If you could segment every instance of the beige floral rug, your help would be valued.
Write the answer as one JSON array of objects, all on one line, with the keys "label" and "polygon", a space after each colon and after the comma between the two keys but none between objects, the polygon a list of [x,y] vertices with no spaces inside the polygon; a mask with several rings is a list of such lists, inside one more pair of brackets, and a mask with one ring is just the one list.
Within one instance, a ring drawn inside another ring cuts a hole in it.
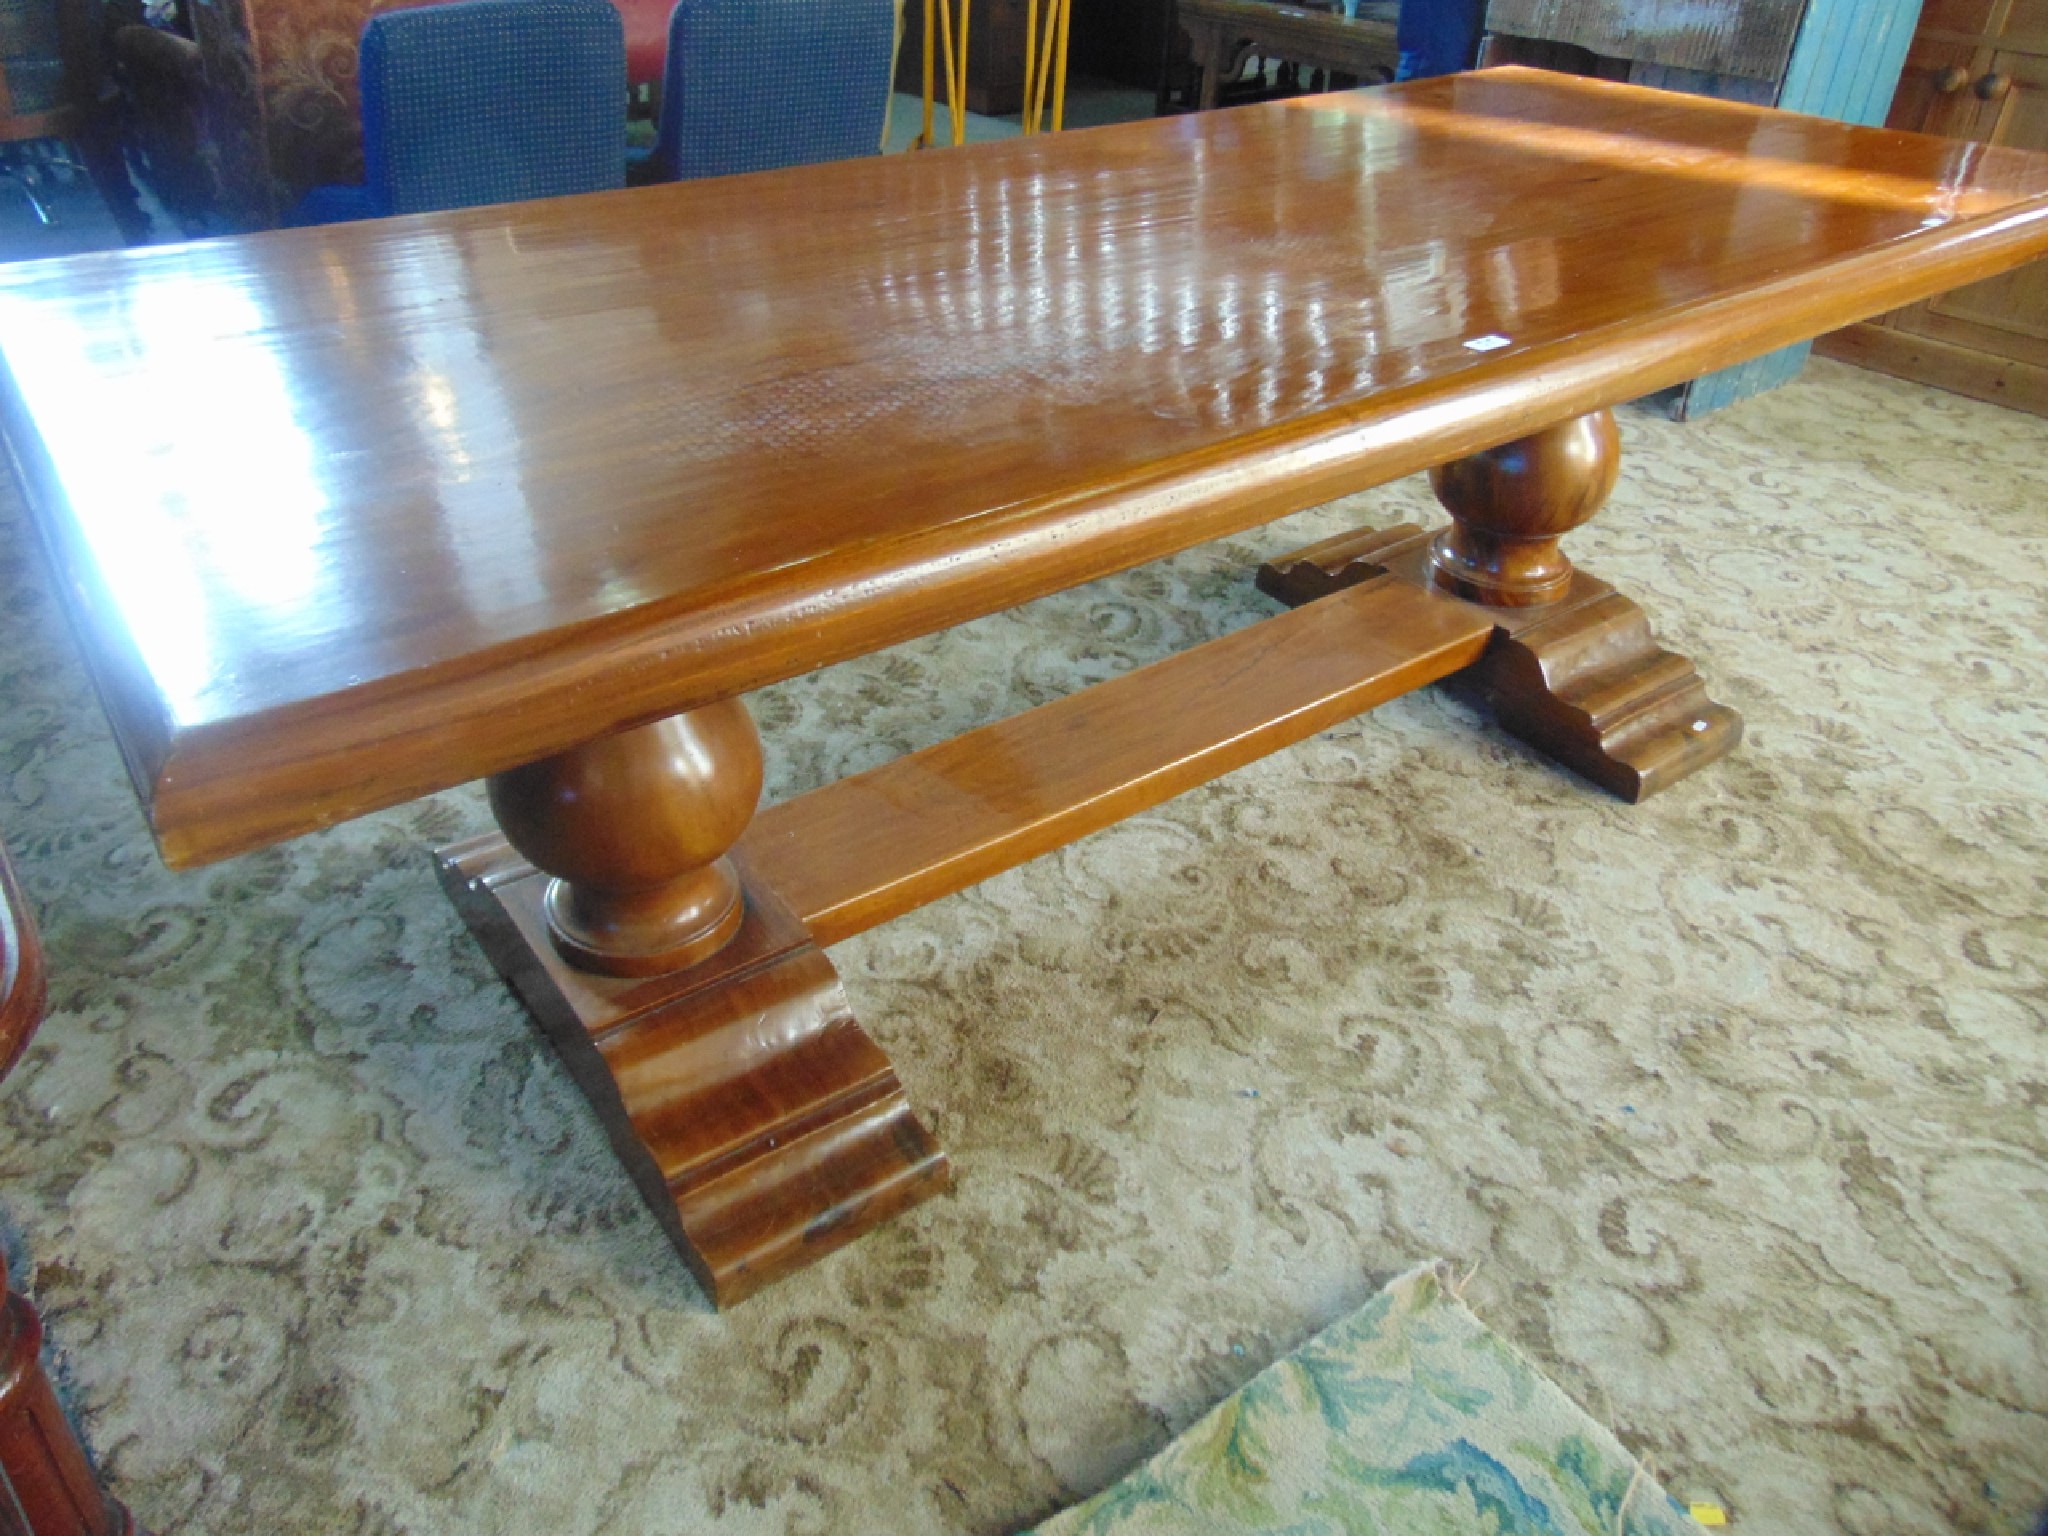
[{"label": "beige floral rug", "polygon": [[[46,928],[55,1015],[0,1095],[0,1200],[116,1491],[161,1532],[1013,1533],[1112,1485],[1268,1365],[1431,1257],[1473,1274],[1466,1299],[1687,1500],[1724,1504],[1739,1531],[2023,1532],[2048,1486],[2048,423],[1822,363],[1797,386],[1690,426],[1626,412],[1624,485],[1572,549],[1643,602],[1750,727],[1736,756],[1636,809],[1588,791],[1438,691],[1410,698],[835,950],[853,1001],[955,1160],[960,1189],[724,1316],[710,1312],[610,1159],[597,1125],[441,897],[425,849],[486,825],[480,794],[466,789],[194,874],[160,867],[19,517],[0,531],[0,825]],[[1429,516],[1414,481],[770,692],[756,701],[779,797],[1254,619],[1256,560],[1346,525]]]}]

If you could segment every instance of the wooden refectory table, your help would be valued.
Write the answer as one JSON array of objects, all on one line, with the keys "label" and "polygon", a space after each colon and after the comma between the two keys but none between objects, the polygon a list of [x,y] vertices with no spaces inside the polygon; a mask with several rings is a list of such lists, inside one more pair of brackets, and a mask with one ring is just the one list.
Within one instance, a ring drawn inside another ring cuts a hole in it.
[{"label": "wooden refectory table", "polygon": [[[1617,793],[1647,795],[1730,749],[1740,728],[1624,597],[1569,565],[1557,539],[1595,513],[1619,471],[1613,404],[2015,264],[2048,250],[2048,160],[1526,70],[1503,71],[892,159],[13,266],[0,272],[4,432],[165,861],[199,865],[483,776],[503,834],[441,852],[447,886],[605,1120],[623,1161],[710,1293],[729,1302],[947,1185],[948,1165],[838,987],[826,947],[1413,688],[1467,672],[1510,728]],[[1452,517],[1444,531],[1361,532],[1265,567],[1260,584],[1292,607],[1246,630],[757,813],[762,768],[747,692],[1425,468]]]}]

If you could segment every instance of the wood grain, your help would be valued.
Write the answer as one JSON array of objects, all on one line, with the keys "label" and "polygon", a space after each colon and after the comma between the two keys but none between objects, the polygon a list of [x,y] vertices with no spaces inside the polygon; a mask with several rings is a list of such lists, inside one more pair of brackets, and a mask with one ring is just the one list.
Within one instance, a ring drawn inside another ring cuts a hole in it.
[{"label": "wood grain", "polygon": [[655,975],[698,963],[727,944],[741,925],[742,901],[736,873],[725,856],[753,818],[764,780],[760,741],[745,703],[734,698],[613,735],[491,777],[488,788],[492,810],[507,838],[529,861],[552,877],[545,904],[554,944],[580,966],[614,975]]},{"label": "wood grain", "polygon": [[1,415],[167,862],[212,860],[522,763],[1128,566],[1489,446],[2008,266],[2048,249],[2048,161],[1589,81],[1509,70],[917,156],[31,264],[0,272]]},{"label": "wood grain", "polygon": [[1831,333],[1815,342],[1818,354],[2041,416],[2048,416],[2048,368],[1978,349],[1957,346],[1889,326],[1867,322]]},{"label": "wood grain", "polygon": [[1726,755],[1740,743],[1744,729],[1739,714],[1711,699],[1691,661],[1656,644],[1647,616],[1631,599],[1610,591],[1595,596],[1589,588],[1583,599],[1544,613],[1539,621],[1500,636],[1479,665],[1457,680],[1490,707],[1497,721],[1511,733],[1620,798],[1636,804]]},{"label": "wood grain", "polygon": [[1620,442],[1611,412],[1601,410],[1441,467],[1430,475],[1437,496],[1453,519],[1451,528],[1428,539],[1408,528],[1336,536],[1261,567],[1259,587],[1284,602],[1320,606],[1346,600],[1354,590],[1400,580],[1457,594],[1493,616],[1490,644],[1457,681],[1489,706],[1500,724],[1550,756],[1631,803],[1658,792],[1730,752],[1742,739],[1741,717],[1709,698],[1692,662],[1655,644],[1647,617],[1635,603],[1575,569],[1558,545],[1561,536],[1593,517],[1612,490],[1620,470]]},{"label": "wood grain", "polygon": [[[1735,749],[1743,736],[1740,715],[1709,698],[1692,662],[1655,644],[1647,617],[1635,603],[1583,571],[1573,570],[1564,595],[1542,606],[1496,605],[1481,610],[1494,622],[1490,644],[1476,663],[1448,681],[1491,711],[1500,725],[1532,746],[1631,804],[1662,791]],[[1259,588],[1290,606],[1321,604],[1363,583],[1399,582],[1426,588],[1440,584],[1436,539],[1411,524],[1384,530],[1362,529],[1332,537],[1269,562],[1259,571]]]},{"label": "wood grain", "polygon": [[1574,570],[1559,541],[1594,516],[1612,492],[1620,470],[1620,439],[1612,413],[1603,409],[1438,467],[1429,472],[1433,491],[1454,521],[1433,543],[1432,560],[1436,584],[1471,601],[1492,606],[1527,607],[1552,603],[1566,595]]},{"label": "wood grain", "polygon": [[[855,1021],[821,948],[1031,858],[1352,715],[1477,662],[1495,631],[1489,614],[1429,586],[1370,582],[774,807],[757,819],[730,856],[745,894],[735,935],[663,974],[614,964],[561,919],[562,881],[547,879],[546,863],[578,879],[616,879],[649,828],[655,848],[638,873],[658,889],[676,859],[700,861],[732,841],[722,824],[703,839],[669,831],[704,810],[703,775],[675,773],[655,761],[675,750],[669,723],[607,739],[547,773],[545,793],[494,794],[512,838],[479,837],[438,855],[445,886],[493,961],[534,1013],[609,1131],[616,1152],[709,1295],[726,1306],[949,1184],[947,1161],[915,1117],[889,1062]],[[623,789],[586,761],[611,743],[623,750]],[[711,823],[736,804],[717,793]]]},{"label": "wood grain", "polygon": [[[1955,2],[1926,5],[1899,78],[1888,121],[1895,127],[2035,151],[2048,148],[2048,3]],[[1941,295],[1829,338],[1822,350],[1850,361],[2038,414],[2048,414],[2048,266],[2036,263]]]},{"label": "wood grain", "polygon": [[9,1497],[0,1517],[0,1530],[23,1536],[131,1536],[136,1528],[130,1512],[101,1489],[76,1435],[63,1413],[39,1356],[44,1335],[40,1316],[26,1297],[8,1287],[4,1262],[0,1262],[0,1491]]}]

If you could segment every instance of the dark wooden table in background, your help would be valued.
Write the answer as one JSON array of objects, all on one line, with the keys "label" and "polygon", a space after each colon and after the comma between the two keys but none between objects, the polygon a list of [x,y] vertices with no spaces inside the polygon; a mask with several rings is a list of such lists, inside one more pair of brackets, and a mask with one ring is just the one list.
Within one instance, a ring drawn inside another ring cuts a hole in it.
[{"label": "dark wooden table in background", "polygon": [[1192,62],[1202,72],[1198,107],[1204,111],[1218,106],[1222,89],[1251,54],[1350,77],[1352,83],[1370,85],[1393,80],[1399,61],[1395,21],[1379,16],[1348,17],[1340,13],[1305,9],[1265,0],[1176,0],[1176,20],[1188,37]]},{"label": "dark wooden table in background", "polygon": [[[0,273],[4,430],[165,860],[198,865],[484,776],[504,835],[443,852],[448,887],[606,1121],[624,1163],[712,1295],[731,1301],[946,1185],[948,1166],[839,990],[825,947],[1410,689],[1466,671],[1511,727],[1614,791],[1640,798],[1728,750],[1740,729],[1626,598],[1570,566],[1557,540],[1596,511],[1619,471],[1613,404],[2048,251],[2048,160],[1532,71],[1506,70],[949,151],[11,267]],[[1261,584],[1297,607],[1223,639],[756,814],[762,766],[745,693],[1432,466],[1448,528],[1358,533],[1266,568]]]}]

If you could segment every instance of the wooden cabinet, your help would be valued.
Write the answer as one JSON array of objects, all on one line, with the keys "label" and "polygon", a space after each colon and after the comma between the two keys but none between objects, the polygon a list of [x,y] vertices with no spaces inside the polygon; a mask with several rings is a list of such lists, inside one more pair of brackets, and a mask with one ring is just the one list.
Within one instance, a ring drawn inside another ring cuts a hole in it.
[{"label": "wooden cabinet", "polygon": [[[2048,149],[2048,0],[1928,0],[1908,54],[1888,121],[1888,125],[1984,143],[2039,150]],[[1822,339],[1824,354],[2048,416],[2048,263],[2038,262],[1998,278],[1977,283]]]}]

